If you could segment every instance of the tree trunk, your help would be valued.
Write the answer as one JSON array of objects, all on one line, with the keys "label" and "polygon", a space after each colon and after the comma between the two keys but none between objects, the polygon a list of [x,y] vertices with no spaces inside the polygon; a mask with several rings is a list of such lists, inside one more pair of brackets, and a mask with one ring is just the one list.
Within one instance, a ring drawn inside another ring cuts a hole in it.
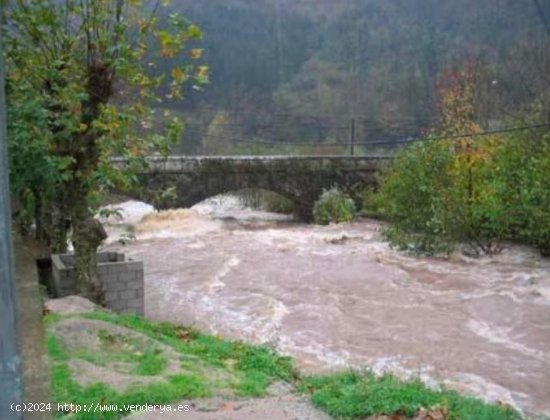
[{"label": "tree trunk", "polygon": [[48,243],[48,237],[46,229],[47,224],[44,219],[45,214],[44,211],[43,198],[41,193],[35,188],[33,188],[32,191],[34,198],[34,208],[35,216],[34,214],[35,224],[35,239],[42,243]]},{"label": "tree trunk", "polygon": [[37,239],[42,243],[49,248],[52,254],[57,254],[66,253],[70,226],[70,216],[67,207],[67,202],[66,185],[57,187],[62,191],[56,194],[56,196],[43,201],[41,212],[36,215],[37,220],[41,217],[42,231],[39,235],[38,222],[37,223]]},{"label": "tree trunk", "polygon": [[70,217],[65,206],[58,205],[56,202],[50,208],[51,210],[50,223],[50,248],[53,253],[66,253],[70,227]]},{"label": "tree trunk", "polygon": [[74,152],[73,178],[70,189],[71,203],[71,219],[73,230],[73,240],[75,260],[75,269],[78,292],[97,303],[102,304],[104,299],[104,293],[97,275],[97,250],[107,235],[100,222],[95,219],[89,207],[90,203],[90,180],[98,166],[100,159],[99,150],[97,142],[101,135],[100,131],[93,127],[93,123],[100,117],[100,106],[106,104],[112,93],[112,82],[113,78],[112,69],[103,63],[94,56],[94,50],[88,51],[90,60],[87,71],[86,90],[89,96],[82,104],[81,124],[87,127],[86,131],[77,135],[75,144],[79,146]]},{"label": "tree trunk", "polygon": [[87,195],[76,195],[72,213],[73,231],[74,258],[77,288],[80,294],[99,304],[104,304],[104,292],[97,275],[97,251],[102,242],[107,236],[100,222],[94,219],[88,207]]},{"label": "tree trunk", "polygon": [[48,258],[53,254],[61,254],[67,252],[67,243],[70,226],[70,220],[66,204],[66,194],[64,186],[58,186],[59,193],[53,198],[44,195],[40,189],[36,188],[31,189],[34,201],[34,213],[35,229],[34,236],[41,249],[41,257]]}]

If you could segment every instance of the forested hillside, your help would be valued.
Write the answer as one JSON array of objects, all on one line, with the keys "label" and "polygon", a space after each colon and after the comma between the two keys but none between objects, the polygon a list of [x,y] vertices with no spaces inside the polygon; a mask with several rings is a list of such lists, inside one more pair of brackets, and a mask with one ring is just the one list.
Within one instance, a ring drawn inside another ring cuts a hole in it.
[{"label": "forested hillside", "polygon": [[[550,2],[537,0],[333,0],[204,0],[200,1],[182,0],[171,6],[204,29],[205,58],[211,69],[211,84],[202,92],[192,94],[185,103],[188,125],[180,151],[199,153],[265,152],[282,149],[267,145],[253,147],[242,140],[256,142],[344,143],[348,141],[351,119],[355,118],[357,143],[390,141],[422,135],[438,121],[438,84],[467,66],[475,68],[478,123],[484,128],[500,127],[512,120],[531,118],[548,119],[548,115],[533,116],[535,106],[540,111],[549,109],[550,81]],[[295,151],[312,152],[312,147],[305,145]],[[330,147],[314,150],[337,151]]]}]

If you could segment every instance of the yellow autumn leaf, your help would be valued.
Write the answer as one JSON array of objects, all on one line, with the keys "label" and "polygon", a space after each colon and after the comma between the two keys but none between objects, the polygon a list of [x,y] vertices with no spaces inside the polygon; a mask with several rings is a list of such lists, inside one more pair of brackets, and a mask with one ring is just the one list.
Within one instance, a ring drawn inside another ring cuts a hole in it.
[{"label": "yellow autumn leaf", "polygon": [[197,59],[201,58],[203,53],[203,49],[197,48],[195,48],[190,50],[189,55],[191,59]]},{"label": "yellow autumn leaf", "polygon": [[165,46],[161,49],[161,53],[162,57],[167,58],[172,58],[175,56],[175,52],[171,47]]},{"label": "yellow autumn leaf", "polygon": [[138,47],[140,53],[142,54],[146,52],[148,49],[148,45],[143,42],[139,42]]},{"label": "yellow autumn leaf", "polygon": [[177,67],[173,69],[172,68],[171,75],[172,77],[176,83],[182,83],[184,80],[186,76],[186,74],[181,68]]},{"label": "yellow autumn leaf", "polygon": [[200,77],[207,77],[208,75],[208,66],[199,66],[197,69],[197,76]]}]

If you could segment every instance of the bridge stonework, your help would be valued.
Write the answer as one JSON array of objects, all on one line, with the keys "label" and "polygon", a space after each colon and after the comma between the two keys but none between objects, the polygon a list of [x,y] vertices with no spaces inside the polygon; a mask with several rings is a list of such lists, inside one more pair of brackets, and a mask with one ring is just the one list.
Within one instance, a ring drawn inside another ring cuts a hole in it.
[{"label": "bridge stonework", "polygon": [[[251,188],[257,188],[275,192],[291,200],[296,204],[297,214],[300,218],[307,220],[311,219],[313,205],[323,190],[336,186],[342,190],[350,193],[358,186],[374,186],[376,182],[375,175],[387,159],[382,157],[307,156],[247,156],[217,157],[171,156],[166,158],[156,157],[147,158],[148,168],[137,175],[142,188],[130,194],[135,198],[154,204],[159,209],[190,207],[208,198],[219,194]],[[119,168],[123,168],[126,164],[124,160],[116,159],[112,163]],[[169,188],[174,188],[176,195],[161,193]]]}]

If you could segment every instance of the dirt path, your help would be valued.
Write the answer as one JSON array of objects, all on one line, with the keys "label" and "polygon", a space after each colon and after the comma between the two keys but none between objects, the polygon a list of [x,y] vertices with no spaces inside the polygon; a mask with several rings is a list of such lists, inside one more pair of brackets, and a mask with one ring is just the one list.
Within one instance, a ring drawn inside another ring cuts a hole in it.
[{"label": "dirt path", "polygon": [[[183,401],[178,404],[189,406],[189,412],[166,412],[161,415],[159,412],[153,413],[137,412],[127,417],[127,419],[142,420],[172,419],[207,420],[258,420],[262,419],[271,420],[320,420],[331,419],[326,414],[312,407],[308,400],[291,394],[277,397],[254,399],[245,399],[229,400],[217,398],[205,400],[195,400]],[[173,409],[177,409],[177,405],[173,405]]]}]

